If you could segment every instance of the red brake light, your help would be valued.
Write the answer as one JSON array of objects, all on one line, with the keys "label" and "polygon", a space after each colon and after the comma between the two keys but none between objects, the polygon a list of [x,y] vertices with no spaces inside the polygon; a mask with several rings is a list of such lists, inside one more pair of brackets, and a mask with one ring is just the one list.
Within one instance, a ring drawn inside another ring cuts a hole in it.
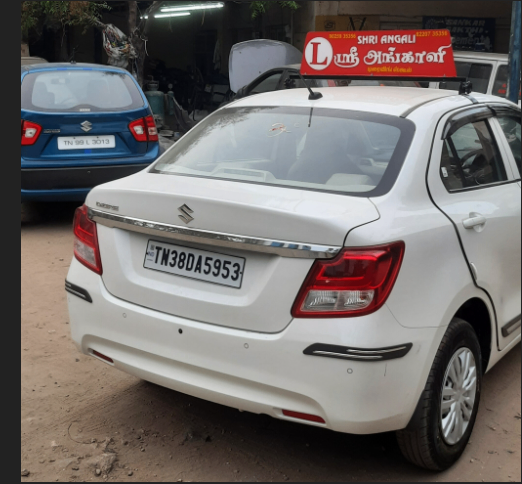
[{"label": "red brake light", "polygon": [[41,126],[35,123],[29,121],[21,120],[21,146],[27,146],[34,145],[38,139],[40,134],[41,134],[42,128]]},{"label": "red brake light", "polygon": [[147,142],[147,133],[144,119],[141,118],[134,121],[129,124],[129,128],[135,139],[139,142]]},{"label": "red brake light", "polygon": [[84,205],[76,210],[74,218],[73,229],[75,238],[74,241],[74,254],[77,260],[96,273],[100,275],[103,273],[98,242],[96,223],[90,220],[88,216],[88,207]]},{"label": "red brake light", "polygon": [[156,126],[155,121],[153,116],[147,116],[145,119],[145,123],[147,127],[148,142],[149,141],[157,141],[159,140],[158,135],[158,131]]},{"label": "red brake light", "polygon": [[158,133],[156,125],[153,116],[147,116],[147,117],[138,119],[134,121],[129,124],[129,128],[135,139],[139,142],[151,142],[158,141]]},{"label": "red brake light", "polygon": [[400,269],[405,249],[405,245],[402,241],[376,247],[344,249],[334,260],[319,260],[315,262],[297,297],[292,310],[293,317],[300,318],[352,317],[366,315],[376,311],[384,304],[392,289]]}]

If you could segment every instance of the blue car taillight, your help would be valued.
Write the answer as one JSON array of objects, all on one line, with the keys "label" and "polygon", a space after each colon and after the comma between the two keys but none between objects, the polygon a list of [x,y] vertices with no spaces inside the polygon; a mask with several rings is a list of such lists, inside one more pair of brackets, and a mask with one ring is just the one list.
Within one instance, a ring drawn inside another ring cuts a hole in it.
[{"label": "blue car taillight", "polygon": [[153,116],[150,115],[146,117],[138,119],[134,121],[129,124],[129,128],[135,139],[139,142],[154,142],[159,140],[157,128],[154,120]]},{"label": "blue car taillight", "polygon": [[36,123],[24,120],[21,120],[21,146],[27,146],[34,145],[38,139],[42,131],[42,127]]}]

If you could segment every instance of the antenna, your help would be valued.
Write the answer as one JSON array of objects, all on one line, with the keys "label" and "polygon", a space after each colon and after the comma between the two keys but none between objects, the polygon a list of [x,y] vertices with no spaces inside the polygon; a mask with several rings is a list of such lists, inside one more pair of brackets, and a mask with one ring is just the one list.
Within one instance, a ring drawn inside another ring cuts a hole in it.
[{"label": "antenna", "polygon": [[72,64],[76,64],[76,60],[75,58],[79,45],[76,45],[72,50],[72,54],[69,59],[69,62]]},{"label": "antenna", "polygon": [[301,73],[299,73],[299,75],[301,79],[302,80],[309,91],[310,92],[309,99],[310,100],[317,100],[322,98],[324,96],[319,92],[314,92],[308,84],[305,79]]}]

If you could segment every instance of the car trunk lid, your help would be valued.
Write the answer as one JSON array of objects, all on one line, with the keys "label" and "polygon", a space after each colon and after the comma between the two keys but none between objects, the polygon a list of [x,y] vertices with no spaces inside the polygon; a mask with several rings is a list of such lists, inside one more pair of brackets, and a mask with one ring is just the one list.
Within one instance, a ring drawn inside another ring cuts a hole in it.
[{"label": "car trunk lid", "polygon": [[[42,127],[42,131],[35,143],[29,146],[22,146],[21,153],[25,161],[41,161],[66,162],[70,160],[82,160],[86,162],[95,158],[112,159],[144,156],[147,152],[148,142],[138,142],[132,134],[129,128],[129,124],[137,119],[143,118],[148,115],[148,111],[144,108],[122,113],[98,113],[94,114],[64,113],[44,113],[22,112],[23,120],[36,123]],[[89,146],[83,145],[87,139],[110,143],[108,147],[101,145]]]},{"label": "car trunk lid", "polygon": [[300,64],[302,57],[302,53],[292,45],[279,41],[263,39],[257,39],[234,44],[231,50],[229,62],[230,80],[231,90],[236,93],[243,87],[249,84],[260,75],[268,70],[293,64]]},{"label": "car trunk lid", "polygon": [[[172,315],[226,327],[265,333],[281,332],[291,321],[291,306],[316,256],[331,257],[343,246],[348,232],[355,227],[377,220],[380,216],[373,204],[366,198],[302,190],[182,176],[144,173],[128,178],[93,189],[86,202],[92,210],[98,225],[104,284],[110,293],[123,300]],[[232,258],[245,259],[241,287],[233,287],[146,268],[146,254],[152,244],[167,247],[171,244],[184,247],[189,251],[194,249]],[[260,245],[252,244],[251,240],[258,240]]]}]

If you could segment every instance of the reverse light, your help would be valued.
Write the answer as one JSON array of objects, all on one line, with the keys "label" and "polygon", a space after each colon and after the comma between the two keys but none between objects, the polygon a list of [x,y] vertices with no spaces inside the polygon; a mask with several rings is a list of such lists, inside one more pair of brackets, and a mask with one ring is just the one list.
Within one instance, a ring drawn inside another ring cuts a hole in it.
[{"label": "reverse light", "polygon": [[349,317],[366,315],[376,311],[384,304],[392,289],[398,275],[404,254],[405,245],[402,241],[376,247],[344,249],[334,260],[319,260],[315,262],[297,297],[292,310],[293,318],[316,318]]},{"label": "reverse light", "polygon": [[129,124],[129,128],[136,141],[141,142],[155,142],[159,141],[157,128],[154,120],[153,116],[147,116],[147,117],[138,119],[134,121]]},{"label": "reverse light", "polygon": [[35,123],[29,121],[21,120],[21,146],[27,146],[34,145],[38,139],[42,131],[42,127]]},{"label": "reverse light", "polygon": [[76,209],[73,225],[74,237],[74,255],[78,261],[97,274],[102,275],[102,267],[98,241],[96,223],[89,219],[87,206],[85,205]]}]

